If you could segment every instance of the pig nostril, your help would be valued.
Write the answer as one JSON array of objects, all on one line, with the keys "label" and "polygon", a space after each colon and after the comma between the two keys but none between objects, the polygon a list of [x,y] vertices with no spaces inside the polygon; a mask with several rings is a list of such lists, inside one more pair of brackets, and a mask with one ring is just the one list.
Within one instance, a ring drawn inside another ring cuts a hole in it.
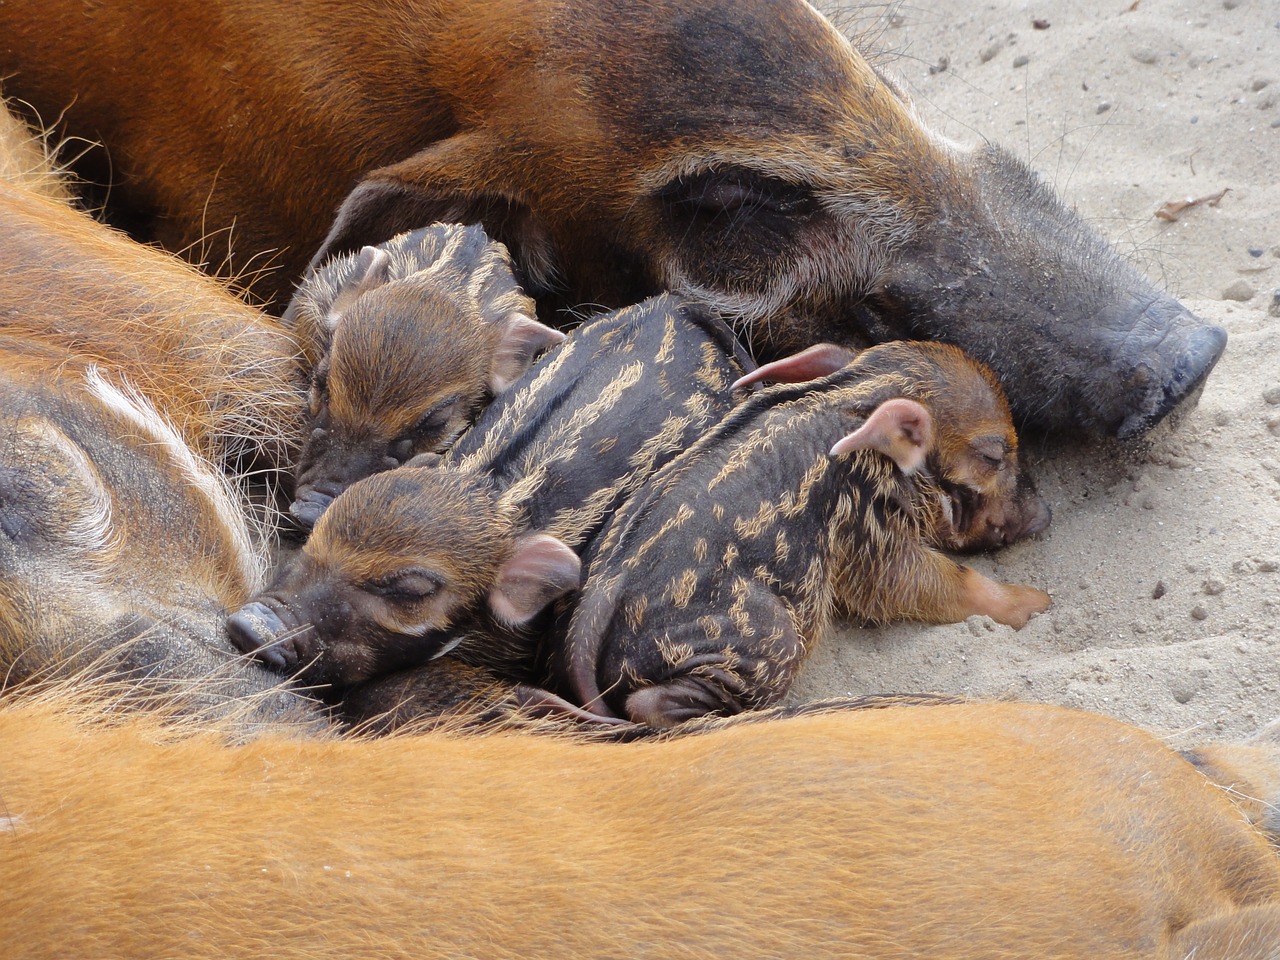
[{"label": "pig nostril", "polygon": [[1227,336],[1225,329],[1217,326],[1206,325],[1194,332],[1180,349],[1164,379],[1152,384],[1144,408],[1131,413],[1121,424],[1117,432],[1119,439],[1127,439],[1144,433],[1180,405],[1196,398],[1226,346]]},{"label": "pig nostril", "polygon": [[332,497],[314,490],[307,491],[289,506],[289,513],[297,525],[304,530],[310,530],[333,501]]},{"label": "pig nostril", "polygon": [[270,609],[260,602],[250,602],[226,619],[224,626],[226,635],[236,648],[247,654],[251,654],[273,669],[284,670],[287,666],[284,655],[275,643],[277,634],[283,630],[283,623]]}]

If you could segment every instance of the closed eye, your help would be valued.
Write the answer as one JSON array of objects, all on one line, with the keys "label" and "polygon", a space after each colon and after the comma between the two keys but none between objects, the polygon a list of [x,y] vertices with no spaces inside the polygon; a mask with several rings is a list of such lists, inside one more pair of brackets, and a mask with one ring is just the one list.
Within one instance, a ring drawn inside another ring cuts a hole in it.
[{"label": "closed eye", "polygon": [[672,215],[680,219],[698,219],[707,221],[747,214],[762,214],[788,218],[804,216],[815,209],[815,201],[810,188],[742,167],[732,167],[705,171],[676,179],[662,189],[659,196]]},{"label": "closed eye", "polygon": [[413,570],[399,571],[389,576],[368,581],[364,585],[364,589],[395,603],[414,603],[428,599],[439,592],[444,582],[442,576],[432,571],[415,569]]}]

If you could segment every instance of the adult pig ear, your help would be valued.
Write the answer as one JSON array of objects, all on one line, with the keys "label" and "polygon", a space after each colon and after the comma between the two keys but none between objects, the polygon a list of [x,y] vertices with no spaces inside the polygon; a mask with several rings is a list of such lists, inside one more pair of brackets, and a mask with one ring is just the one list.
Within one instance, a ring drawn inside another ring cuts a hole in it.
[{"label": "adult pig ear", "polygon": [[325,321],[331,333],[341,318],[362,295],[389,282],[391,257],[387,250],[372,246],[364,246],[355,256],[348,273],[334,297],[326,314]]},{"label": "adult pig ear", "polygon": [[490,608],[500,620],[514,627],[528,622],[554,600],[578,588],[581,565],[578,556],[561,541],[548,534],[528,534],[517,540],[514,555],[500,568],[497,580],[489,595]]},{"label": "adult pig ear", "polygon": [[826,376],[844,367],[855,358],[857,352],[832,344],[825,343],[815,345],[789,357],[763,365],[735,382],[730,389],[735,389],[766,381],[781,383],[799,383]]},{"label": "adult pig ear", "polygon": [[495,352],[490,371],[490,391],[496,394],[506,389],[531,366],[539,353],[563,341],[566,334],[553,329],[522,313],[513,313],[507,318],[501,340]]},{"label": "adult pig ear", "polygon": [[879,405],[862,426],[836,443],[830,450],[830,455],[835,456],[863,449],[874,449],[890,457],[907,476],[921,469],[932,444],[933,431],[931,417],[927,409],[917,402],[903,398],[895,398]]},{"label": "adult pig ear", "polygon": [[504,147],[485,131],[469,131],[441,141],[398,163],[371,171],[342,204],[332,229],[311,262],[312,269],[328,257],[387,240],[396,235],[435,223],[483,224],[489,236],[505,244],[531,284],[545,286],[556,268],[550,237],[530,209],[515,197],[491,187],[491,170],[499,168]]}]

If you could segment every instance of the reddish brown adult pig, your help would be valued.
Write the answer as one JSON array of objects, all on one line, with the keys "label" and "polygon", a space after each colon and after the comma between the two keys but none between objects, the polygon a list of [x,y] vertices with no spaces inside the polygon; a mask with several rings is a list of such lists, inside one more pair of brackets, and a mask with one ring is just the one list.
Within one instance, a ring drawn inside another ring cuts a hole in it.
[{"label": "reddish brown adult pig", "polygon": [[534,623],[548,603],[579,585],[579,558],[612,513],[658,469],[697,441],[743,396],[732,384],[754,366],[728,328],[701,305],[667,295],[586,322],[493,403],[436,467],[405,466],[354,483],[320,518],[303,550],[279,570],[268,587],[227,621],[233,643],[278,669],[340,688],[447,653],[496,670],[507,680],[541,680]]},{"label": "reddish brown adult pig", "polygon": [[182,261],[130,241],[50,196],[48,185],[7,162],[0,174],[0,450],[0,676],[6,686],[88,670],[132,679],[138,704],[159,693],[184,692],[191,710],[236,714],[253,721],[291,716],[316,721],[317,709],[256,664],[237,657],[220,633],[222,616],[243,602],[264,577],[264,546],[241,493],[218,467],[279,474],[296,452],[305,382],[288,332]]},{"label": "reddish brown adult pig", "polygon": [[[1016,437],[1005,401],[991,372],[948,344],[890,343],[867,349],[835,375],[799,386],[779,385],[745,402],[696,445],[657,474],[615,514],[586,558],[589,574],[562,644],[553,649],[554,674],[567,696],[594,712],[663,727],[707,713],[730,714],[775,703],[785,694],[803,657],[836,615],[871,621],[906,619],[942,623],[981,613],[1016,628],[1049,605],[1049,595],[1031,587],[999,584],[939,552],[938,545],[984,543],[994,537],[987,528],[998,517],[1008,541],[1043,530],[1049,514],[1020,476]],[[785,375],[788,368],[811,366],[803,355],[743,379]]]},{"label": "reddish brown adult pig", "polygon": [[563,340],[564,335],[536,321],[534,304],[516,284],[507,250],[474,225],[437,224],[330,261],[311,272],[285,313],[306,353],[312,370],[307,435],[297,468],[297,486],[290,512],[299,525],[308,530],[335,496],[357,479],[403,464],[419,453],[443,451],[468,425],[484,402],[516,381],[541,351]]},{"label": "reddish brown adult pig", "polygon": [[[87,5],[75,0],[0,4],[0,68],[13,92],[110,152],[111,198],[124,222],[178,250],[232,224],[241,259],[274,249],[283,269],[259,290],[283,294],[323,239],[322,256],[349,251],[436,220],[479,222],[510,248],[533,294],[617,307],[665,289],[705,298],[734,320],[759,354],[779,355],[825,340],[847,343],[905,338],[950,340],[991,364],[1005,385],[1020,424],[1130,437],[1147,429],[1201,386],[1226,343],[1223,329],[1204,323],[1125,264],[1025,166],[996,145],[962,148],[924,129],[905,97],[805,0],[389,0],[273,2],[143,0]],[[359,180],[327,238],[332,211]]]},{"label": "reddish brown adult pig", "polygon": [[1271,743],[1247,767],[1217,763],[1212,782],[1150,734],[1113,720],[1060,708],[1004,703],[829,711],[772,722],[732,723],[697,736],[620,745],[531,736],[431,736],[304,742],[267,738],[235,748],[210,733],[182,738],[139,717],[108,722],[72,702],[0,707],[0,904],[7,960],[65,957],[182,957],[191,960],[307,960],[670,956],[756,960],[808,957],[891,960],[1103,960],[1274,960],[1280,937],[1280,859],[1248,816],[1275,802],[1280,759]]}]

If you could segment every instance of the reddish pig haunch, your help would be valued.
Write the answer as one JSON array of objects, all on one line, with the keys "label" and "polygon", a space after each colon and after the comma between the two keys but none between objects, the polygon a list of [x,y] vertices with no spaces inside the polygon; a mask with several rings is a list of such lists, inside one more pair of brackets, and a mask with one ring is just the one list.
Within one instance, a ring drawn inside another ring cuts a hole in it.
[{"label": "reddish pig haunch", "polygon": [[997,960],[1274,960],[1280,936],[1280,860],[1254,821],[1280,798],[1280,751],[1266,743],[1249,755],[1214,754],[1209,779],[1150,734],[1110,719],[1053,707],[990,703],[831,711],[772,722],[735,722],[696,736],[620,745],[531,736],[433,736],[305,742],[268,738],[234,749],[209,734],[183,738],[135,718],[104,722],[57,703],[0,707],[0,914],[7,924],[6,960],[64,957],[183,958],[187,960],[410,960],[695,957],[705,960]]},{"label": "reddish pig haunch", "polygon": [[[874,621],[901,619],[951,623],[980,613],[1017,628],[1049,605],[1049,595],[1030,587],[998,584],[938,552],[938,545],[967,547],[1014,540],[1043,530],[1050,517],[1018,467],[1017,442],[1004,398],[990,372],[950,345],[894,343],[871,348],[824,381],[772,388],[745,402],[697,444],[658,473],[617,512],[585,559],[590,573],[561,645],[553,650],[554,674],[567,695],[592,711],[663,727],[705,713],[730,713],[774,703],[785,693],[804,655],[836,615]],[[821,348],[750,374],[744,381],[801,377],[842,359],[841,352]]]},{"label": "reddish pig haunch", "polygon": [[286,291],[318,246],[324,258],[436,221],[478,222],[509,247],[531,292],[550,301],[620,306],[667,289],[705,299],[732,320],[760,355],[789,353],[823,340],[853,344],[902,338],[947,340],[990,363],[1005,386],[1020,424],[1131,437],[1198,392],[1225,345],[1225,331],[1196,317],[1129,267],[1022,163],[991,143],[968,149],[936,136],[921,124],[906,96],[805,0],[353,0],[341,4],[318,0],[140,0],[86,5],[79,0],[0,4],[0,70],[11,90],[47,116],[65,115],[68,131],[105,144],[112,162],[92,179],[116,178],[111,195],[121,219],[176,250],[196,245],[207,230],[235,226],[233,239],[248,255],[281,250],[275,292]]},{"label": "reddish pig haunch", "polygon": [[524,372],[539,352],[563,340],[565,335],[536,322],[534,303],[518,288],[505,247],[489,240],[481,227],[438,224],[326,263],[306,278],[286,313],[311,363],[312,374],[307,437],[297,468],[298,486],[290,512],[299,525],[308,530],[335,496],[357,479],[406,463],[415,454],[443,451],[471,421],[486,398],[501,392]]}]

